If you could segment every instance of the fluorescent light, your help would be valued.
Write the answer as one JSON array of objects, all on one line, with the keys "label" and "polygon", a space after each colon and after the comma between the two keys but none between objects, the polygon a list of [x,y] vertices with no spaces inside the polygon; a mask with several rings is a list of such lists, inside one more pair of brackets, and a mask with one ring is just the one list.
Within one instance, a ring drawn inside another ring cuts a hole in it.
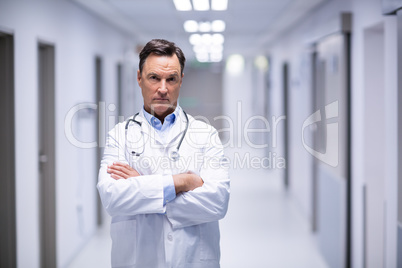
[{"label": "fluorescent light", "polygon": [[212,38],[211,34],[204,34],[200,37],[202,37],[202,43],[206,45],[210,45],[212,42]]},{"label": "fluorescent light", "polygon": [[225,31],[226,24],[225,23],[223,20],[214,20],[211,25],[212,27],[212,31],[215,32],[221,32]]},{"label": "fluorescent light", "polygon": [[211,53],[210,56],[210,60],[213,62],[218,62],[222,61],[223,56],[222,53]]},{"label": "fluorescent light", "polygon": [[196,57],[199,62],[207,62],[209,61],[209,57],[208,53],[198,53],[197,52]]},{"label": "fluorescent light", "polygon": [[198,23],[194,20],[188,20],[184,22],[184,28],[186,32],[197,32],[198,30]]},{"label": "fluorescent light", "polygon": [[195,45],[193,48],[193,51],[197,54],[209,53],[208,52],[208,47],[202,44],[197,44],[199,45]]},{"label": "fluorescent light", "polygon": [[267,58],[265,56],[259,55],[261,56],[256,57],[254,61],[254,63],[257,69],[261,70],[262,71],[267,71],[268,69],[268,64],[269,66]]},{"label": "fluorescent light", "polygon": [[221,11],[227,10],[228,2],[228,0],[212,0],[211,4],[211,8],[212,10]]},{"label": "fluorescent light", "polygon": [[221,34],[213,34],[211,37],[213,45],[214,44],[223,44],[224,42],[224,36]]},{"label": "fluorescent light", "polygon": [[194,10],[199,11],[208,11],[210,8],[209,4],[209,0],[193,0],[193,2]]},{"label": "fluorescent light", "polygon": [[213,53],[222,53],[223,51],[223,45],[219,44],[217,45],[211,45],[209,49],[210,52]]},{"label": "fluorescent light", "polygon": [[175,6],[178,11],[190,11],[192,10],[192,6],[191,5],[190,0],[173,0]]},{"label": "fluorescent light", "polygon": [[200,22],[198,27],[200,32],[210,32],[211,30],[211,23],[209,22]]},{"label": "fluorescent light", "polygon": [[238,54],[233,54],[235,55],[231,55],[227,60],[226,65],[226,71],[230,74],[236,76],[240,74],[244,71],[245,61],[243,56]]},{"label": "fluorescent light", "polygon": [[191,36],[190,34],[189,40],[190,44],[194,45],[198,45],[198,44],[202,43],[202,38],[200,34],[192,34]]}]

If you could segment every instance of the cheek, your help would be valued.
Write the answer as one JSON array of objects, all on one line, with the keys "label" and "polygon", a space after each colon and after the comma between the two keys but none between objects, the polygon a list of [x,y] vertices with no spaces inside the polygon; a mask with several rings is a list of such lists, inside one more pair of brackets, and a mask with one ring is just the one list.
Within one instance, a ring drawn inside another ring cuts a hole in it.
[{"label": "cheek", "polygon": [[175,89],[174,94],[177,98],[179,96],[180,88],[180,87],[179,87]]},{"label": "cheek", "polygon": [[141,86],[143,96],[146,97],[153,97],[151,96],[155,93],[154,92],[152,85],[150,85],[145,83],[144,82]]}]

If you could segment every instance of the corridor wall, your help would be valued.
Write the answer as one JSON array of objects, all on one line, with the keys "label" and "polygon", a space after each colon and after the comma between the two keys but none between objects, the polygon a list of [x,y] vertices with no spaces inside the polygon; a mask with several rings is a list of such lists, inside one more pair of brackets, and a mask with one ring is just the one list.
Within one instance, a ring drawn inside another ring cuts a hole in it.
[{"label": "corridor wall", "polygon": [[[378,165],[383,165],[385,171],[384,182],[384,200],[378,205],[384,207],[384,214],[381,219],[384,224],[384,248],[380,242],[376,246],[376,251],[383,252],[375,263],[382,263],[384,267],[397,267],[397,249],[396,245],[397,229],[397,153],[395,147],[398,141],[397,132],[397,65],[396,61],[397,47],[396,17],[382,15],[382,2],[377,0],[362,1],[356,0],[341,0],[337,1],[328,1],[312,12],[309,16],[267,45],[267,50],[271,58],[272,76],[272,97],[277,105],[272,107],[277,113],[281,113],[281,70],[283,62],[288,62],[290,66],[291,84],[290,94],[291,104],[290,120],[291,128],[290,152],[291,158],[290,190],[307,217],[313,220],[313,210],[311,165],[312,157],[303,149],[300,133],[296,133],[304,121],[313,111],[309,108],[311,104],[304,96],[311,95],[309,81],[310,77],[309,72],[310,64],[303,64],[314,49],[314,45],[323,38],[333,33],[339,32],[341,26],[339,18],[341,13],[348,12],[352,13],[351,44],[351,156],[351,225],[350,267],[371,267],[367,262],[367,243],[365,229],[367,219],[364,213],[366,204],[364,189],[367,183],[367,158],[365,146],[374,142],[380,143],[385,148],[383,153],[371,156],[377,159]],[[365,64],[369,64],[369,60],[364,56],[365,40],[364,31],[378,24],[384,24],[384,74],[378,74],[379,78],[384,80],[384,102],[377,103],[385,112],[380,125],[384,125],[385,139],[373,139],[365,133],[365,120],[370,120],[365,113],[366,104]],[[346,266],[336,266],[326,258],[331,267],[348,267]]]},{"label": "corridor wall", "polygon": [[96,111],[92,109],[83,110],[75,116],[71,122],[66,122],[66,116],[71,109],[79,104],[86,103],[95,104],[95,56],[103,58],[102,83],[105,92],[106,118],[115,115],[115,111],[107,108],[109,104],[117,104],[116,89],[116,64],[124,61],[124,56],[133,45],[133,41],[124,33],[111,26],[69,1],[36,1],[0,1],[0,30],[14,34],[15,40],[15,97],[16,155],[16,197],[17,261],[18,267],[40,267],[39,173],[38,168],[39,159],[38,144],[38,60],[37,48],[39,42],[51,44],[55,47],[55,109],[56,127],[55,131],[56,145],[56,225],[57,267],[66,267],[71,260],[87,242],[97,229],[96,220],[96,182],[99,163],[96,163],[95,148],[89,149],[79,148],[66,134],[66,128],[73,128],[74,137],[88,143],[96,141],[96,131],[94,125]]}]

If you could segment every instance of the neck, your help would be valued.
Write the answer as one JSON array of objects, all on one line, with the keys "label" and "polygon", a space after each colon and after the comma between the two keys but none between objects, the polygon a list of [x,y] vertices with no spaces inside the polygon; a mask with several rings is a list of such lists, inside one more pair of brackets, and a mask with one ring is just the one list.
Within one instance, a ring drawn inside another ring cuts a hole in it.
[{"label": "neck", "polygon": [[163,125],[164,121],[164,120],[166,116],[174,112],[176,108],[176,105],[175,107],[171,107],[163,112],[158,112],[151,108],[151,109],[144,108],[148,113],[154,116],[160,120]]}]

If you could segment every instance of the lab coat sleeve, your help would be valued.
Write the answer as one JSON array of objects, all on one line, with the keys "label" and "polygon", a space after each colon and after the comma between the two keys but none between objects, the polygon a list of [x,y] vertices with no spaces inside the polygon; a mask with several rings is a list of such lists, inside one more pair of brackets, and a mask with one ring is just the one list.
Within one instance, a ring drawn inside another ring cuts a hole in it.
[{"label": "lab coat sleeve", "polygon": [[98,182],[97,186],[102,203],[108,213],[112,216],[124,216],[142,214],[161,213],[165,212],[163,188],[163,183],[164,177],[161,175],[150,175],[134,177],[126,179],[114,180],[107,172],[107,166],[115,162],[122,162],[127,164],[128,162],[125,156],[124,136],[124,126],[121,123],[109,132],[99,173]]},{"label": "lab coat sleeve", "polygon": [[203,164],[200,171],[200,176],[204,182],[202,186],[190,191],[179,194],[174,200],[166,205],[166,214],[174,229],[210,222],[217,221],[223,218],[227,212],[230,192],[230,184],[228,172],[228,165],[224,153],[223,148],[217,132],[214,128],[208,139],[208,144],[205,149],[203,159]]}]

